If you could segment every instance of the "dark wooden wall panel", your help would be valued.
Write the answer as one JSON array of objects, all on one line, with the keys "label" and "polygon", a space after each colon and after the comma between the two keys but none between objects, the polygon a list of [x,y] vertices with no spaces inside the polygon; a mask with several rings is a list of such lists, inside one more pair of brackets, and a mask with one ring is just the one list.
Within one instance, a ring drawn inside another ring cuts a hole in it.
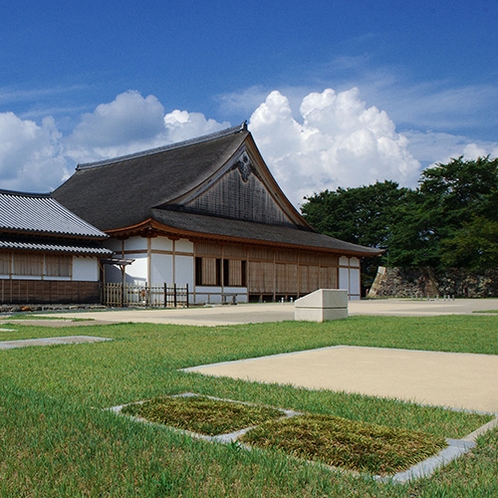
[{"label": "dark wooden wall panel", "polygon": [[100,302],[100,282],[85,282],[63,281],[2,279],[0,282],[0,304],[94,304]]}]

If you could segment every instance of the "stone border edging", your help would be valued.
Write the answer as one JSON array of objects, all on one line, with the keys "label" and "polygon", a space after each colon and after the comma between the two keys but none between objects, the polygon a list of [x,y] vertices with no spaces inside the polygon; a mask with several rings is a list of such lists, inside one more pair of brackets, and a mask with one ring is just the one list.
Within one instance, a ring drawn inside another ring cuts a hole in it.
[{"label": "stone border edging", "polygon": [[[477,437],[498,426],[498,414],[495,414],[496,418],[485,424],[461,439],[455,439],[447,438],[448,447],[441,450],[438,454],[428,458],[414,465],[408,469],[390,476],[373,475],[373,479],[385,483],[403,484],[411,481],[430,476],[436,471],[476,447],[476,441]],[[235,432],[210,436],[149,421],[140,417],[126,416],[132,420],[143,423],[160,426],[176,432],[188,435],[197,439],[224,444],[230,444],[237,443],[238,438],[256,427],[256,426],[247,427]],[[237,403],[254,406],[258,404],[188,392],[170,396],[173,397],[189,397],[202,396],[214,400]],[[354,475],[361,475],[360,473],[312,461],[308,463],[321,465],[335,471],[350,473]],[[144,403],[139,401],[107,408],[108,410],[122,417],[121,411],[126,405]],[[275,408],[284,414],[284,419],[303,414],[297,411]],[[239,443],[241,447],[250,451],[252,448],[244,444]]]}]

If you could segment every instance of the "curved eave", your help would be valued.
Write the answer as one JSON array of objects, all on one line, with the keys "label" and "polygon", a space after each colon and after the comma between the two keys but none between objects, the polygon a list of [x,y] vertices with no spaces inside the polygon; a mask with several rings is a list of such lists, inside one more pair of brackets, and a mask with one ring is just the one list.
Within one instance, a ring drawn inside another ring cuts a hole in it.
[{"label": "curved eave", "polygon": [[193,241],[207,241],[222,242],[245,245],[270,247],[291,250],[299,250],[340,255],[362,257],[372,257],[382,254],[384,250],[369,248],[356,249],[348,248],[334,248],[296,243],[251,238],[214,233],[195,231],[171,226],[161,223],[156,220],[150,218],[140,223],[132,226],[106,231],[109,236],[121,239],[125,239],[134,236],[149,237],[165,236],[172,239],[177,239],[184,238]]}]

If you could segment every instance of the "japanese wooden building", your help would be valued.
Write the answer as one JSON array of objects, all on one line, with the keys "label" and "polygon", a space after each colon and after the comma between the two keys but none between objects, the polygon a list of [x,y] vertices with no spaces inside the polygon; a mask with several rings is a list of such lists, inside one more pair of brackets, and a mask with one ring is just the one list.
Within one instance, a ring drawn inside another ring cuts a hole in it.
[{"label": "japanese wooden building", "polygon": [[0,190],[0,304],[71,303],[98,303],[100,299],[100,258],[112,255],[112,251],[102,246],[102,242],[108,236],[72,213],[47,194],[32,194]]},{"label": "japanese wooden building", "polygon": [[[105,161],[79,165],[73,175],[51,195],[63,205],[110,236],[105,244],[119,257],[135,260],[126,267],[126,280],[143,286],[166,283],[189,284],[193,303],[222,302],[235,298],[240,302],[252,300],[274,300],[295,298],[320,288],[347,288],[351,299],[360,298],[360,258],[378,254],[378,250],[348,243],[317,233],[304,219],[285,196],[268,169],[251,135],[244,124],[221,132],[196,139]],[[106,281],[121,281],[119,272],[106,270]]]}]

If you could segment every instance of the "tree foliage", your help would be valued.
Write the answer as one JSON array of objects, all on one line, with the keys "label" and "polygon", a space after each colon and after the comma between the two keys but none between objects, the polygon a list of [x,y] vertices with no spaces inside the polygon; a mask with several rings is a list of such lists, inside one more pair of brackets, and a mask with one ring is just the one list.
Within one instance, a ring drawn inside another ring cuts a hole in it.
[{"label": "tree foliage", "polygon": [[[320,232],[345,241],[367,246],[386,249],[393,229],[393,223],[397,215],[397,208],[403,205],[411,194],[410,190],[406,188],[400,188],[396,182],[391,181],[377,182],[373,185],[355,188],[339,188],[333,192],[327,190],[306,199],[306,203],[302,207],[302,212],[307,221]],[[378,267],[383,261],[384,257],[366,258],[362,262],[363,284],[369,287],[374,278]]]},{"label": "tree foliage", "polygon": [[[355,188],[339,188],[335,191],[325,191],[307,198],[302,208],[303,215],[311,225],[321,232],[340,239],[358,244],[387,249],[382,257],[371,262],[372,266],[380,263],[395,266],[432,267],[442,269],[449,267],[461,267],[479,270],[498,267],[498,159],[491,160],[487,156],[468,161],[460,157],[445,164],[438,164],[423,171],[417,189],[404,188],[391,181],[377,182],[372,185]],[[363,271],[371,273],[367,263]]]}]

